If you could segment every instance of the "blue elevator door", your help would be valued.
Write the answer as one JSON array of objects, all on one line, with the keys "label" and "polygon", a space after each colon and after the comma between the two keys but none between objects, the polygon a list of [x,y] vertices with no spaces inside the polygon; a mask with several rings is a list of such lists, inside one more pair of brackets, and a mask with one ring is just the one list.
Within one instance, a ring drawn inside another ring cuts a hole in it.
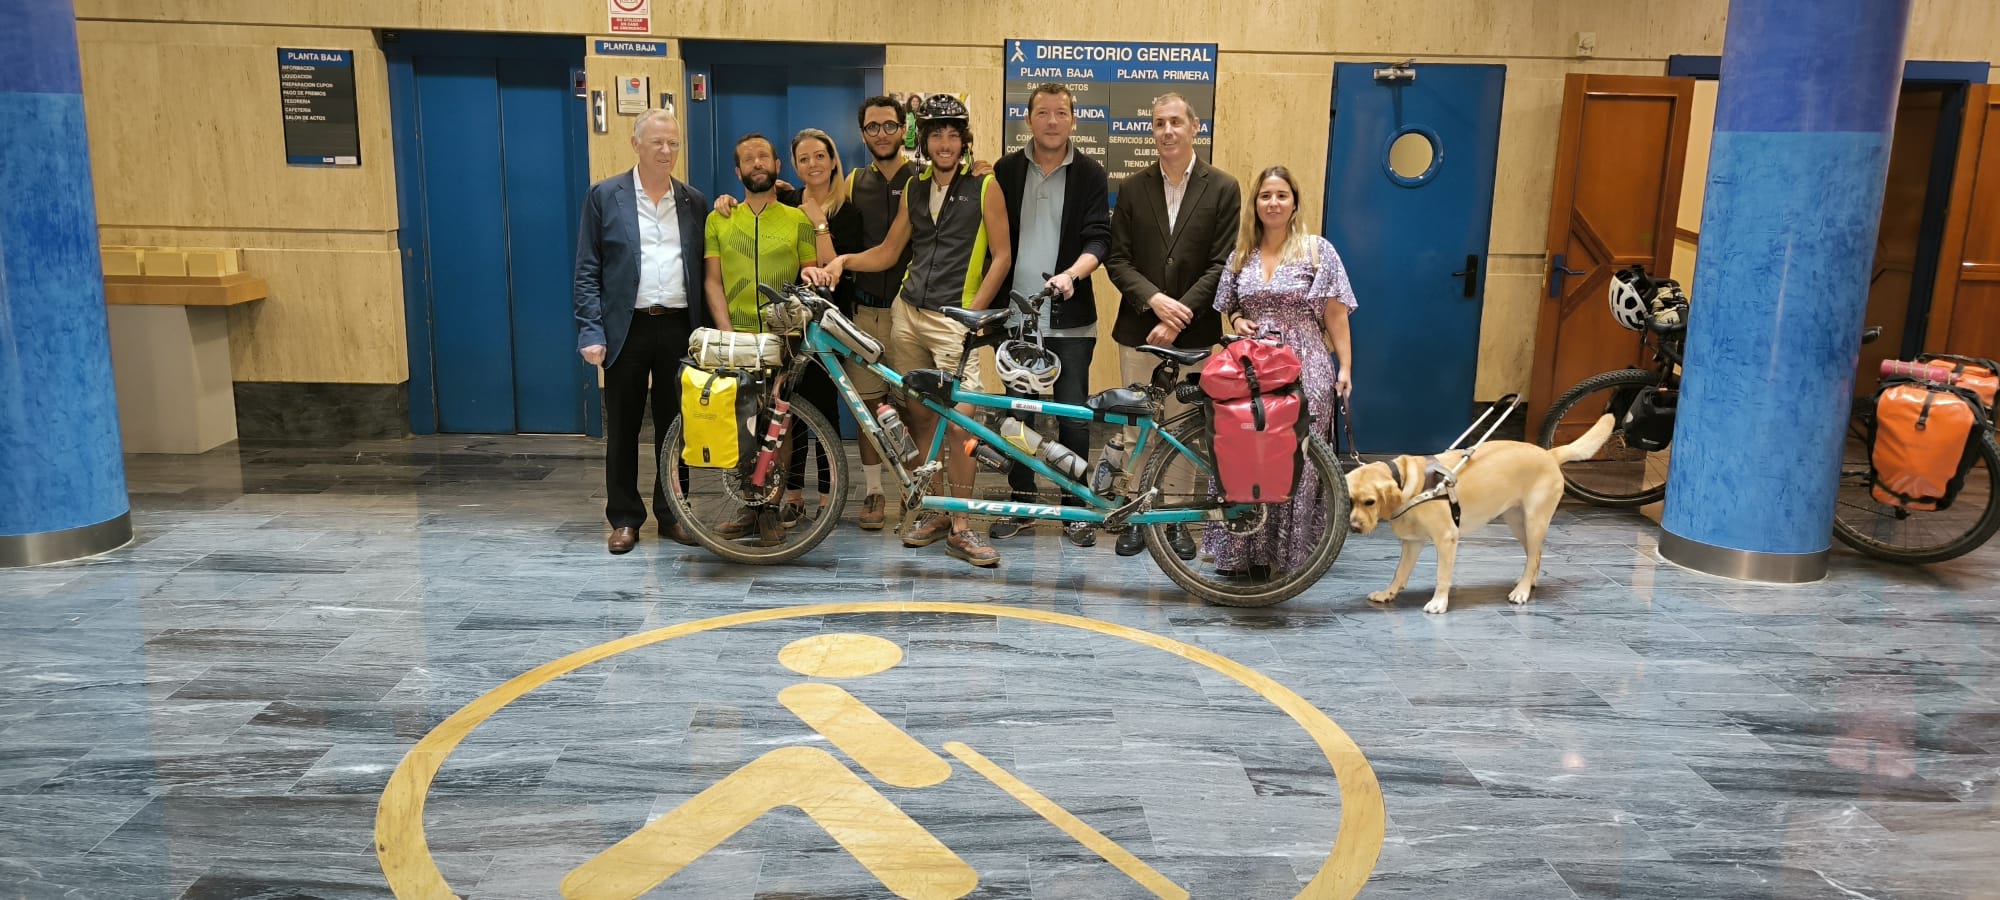
[{"label": "blue elevator door", "polygon": [[1473,406],[1499,128],[1505,69],[1496,65],[1422,64],[1414,67],[1414,80],[1374,77],[1386,65],[1340,63],[1335,66],[1335,105],[1329,149],[1324,232],[1343,258],[1360,308],[1352,320],[1355,378],[1351,423],[1360,451],[1374,453],[1436,453],[1468,427]]},{"label": "blue elevator door", "polygon": [[408,299],[428,307],[429,360],[412,359],[413,367],[429,365],[433,396],[412,398],[412,404],[434,404],[438,431],[465,433],[581,433],[590,428],[590,371],[577,357],[570,291],[577,218],[587,171],[579,102],[570,93],[571,60],[465,55],[415,55],[411,61],[418,112],[414,118],[423,214],[416,218],[426,275],[423,296]]}]

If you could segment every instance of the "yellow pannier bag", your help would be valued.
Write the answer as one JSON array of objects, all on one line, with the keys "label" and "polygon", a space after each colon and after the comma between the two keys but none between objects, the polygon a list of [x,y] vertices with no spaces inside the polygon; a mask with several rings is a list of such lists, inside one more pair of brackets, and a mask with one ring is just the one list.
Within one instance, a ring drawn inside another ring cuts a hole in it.
[{"label": "yellow pannier bag", "polygon": [[682,461],[689,466],[707,468],[734,468],[754,446],[753,440],[757,395],[751,373],[730,369],[711,371],[684,364],[681,374],[681,411],[683,442]]}]

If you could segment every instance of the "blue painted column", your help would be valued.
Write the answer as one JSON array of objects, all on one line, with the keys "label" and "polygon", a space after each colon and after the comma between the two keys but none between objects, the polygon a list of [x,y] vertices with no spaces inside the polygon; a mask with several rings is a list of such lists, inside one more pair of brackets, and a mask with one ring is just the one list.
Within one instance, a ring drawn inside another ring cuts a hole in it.
[{"label": "blue painted column", "polygon": [[109,344],[72,0],[0,0],[0,566],[32,565],[95,554],[128,543],[131,530]]},{"label": "blue painted column", "polygon": [[1659,548],[1666,559],[1710,573],[1771,582],[1815,581],[1826,572],[1841,455],[1885,185],[1910,6],[1909,0],[1732,0],[1729,8],[1681,398]]}]

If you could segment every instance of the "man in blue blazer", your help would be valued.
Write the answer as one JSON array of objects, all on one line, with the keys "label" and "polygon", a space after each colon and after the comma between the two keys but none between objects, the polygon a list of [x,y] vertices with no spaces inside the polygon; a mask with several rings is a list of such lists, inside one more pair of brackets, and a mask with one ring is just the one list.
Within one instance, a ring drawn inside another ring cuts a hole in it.
[{"label": "man in blue blazer", "polygon": [[[611,554],[628,553],[634,546],[648,515],[639,491],[638,440],[650,393],[657,458],[668,427],[678,414],[680,368],[692,330],[708,324],[703,294],[703,222],[710,205],[704,194],[671,176],[681,143],[679,124],[671,110],[654,109],[642,114],[634,124],[635,168],[598,182],[590,188],[581,212],[573,292],[579,352],[586,362],[603,368],[607,491],[606,515],[612,530],[607,543]],[[663,484],[655,480],[652,506],[661,534],[686,545],[695,543],[677,520]]]}]

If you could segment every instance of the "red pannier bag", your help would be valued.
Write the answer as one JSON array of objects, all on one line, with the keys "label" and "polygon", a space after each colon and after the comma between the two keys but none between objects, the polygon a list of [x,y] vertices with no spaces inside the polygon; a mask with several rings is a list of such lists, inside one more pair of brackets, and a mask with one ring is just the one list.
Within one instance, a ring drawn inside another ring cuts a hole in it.
[{"label": "red pannier bag", "polygon": [[1963,485],[1965,476],[1978,457],[1974,441],[1989,425],[1990,394],[1982,395],[1975,385],[1945,385],[1921,378],[1886,377],[1878,390],[1869,438],[1871,495],[1882,504],[1918,511],[1948,510]]},{"label": "red pannier bag", "polygon": [[1299,384],[1302,366],[1296,352],[1278,340],[1254,339],[1231,342],[1205,364],[1199,382],[1201,389],[1210,396],[1215,460],[1225,501],[1233,503],[1279,503],[1289,501],[1297,485],[1310,432],[1310,414]]}]

